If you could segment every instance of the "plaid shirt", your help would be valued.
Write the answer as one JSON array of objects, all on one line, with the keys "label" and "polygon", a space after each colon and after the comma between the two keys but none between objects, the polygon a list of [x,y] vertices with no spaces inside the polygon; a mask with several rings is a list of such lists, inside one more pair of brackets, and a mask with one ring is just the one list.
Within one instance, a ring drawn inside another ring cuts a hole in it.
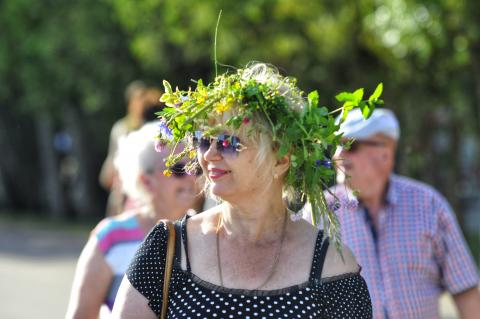
[{"label": "plaid shirt", "polygon": [[[391,175],[385,206],[378,214],[378,229],[374,230],[371,226],[366,209],[360,205],[354,212],[340,208],[337,212],[341,226],[342,239],[353,251],[359,264],[363,267],[362,274],[366,281],[371,295],[374,315],[376,319],[416,318],[421,319],[439,318],[438,309],[439,295],[445,290],[452,294],[456,294],[477,286],[479,281],[477,269],[468,249],[453,212],[444,198],[431,187],[409,178]],[[349,196],[346,187],[338,185],[333,189],[339,199]],[[330,195],[329,202],[334,199]]]}]

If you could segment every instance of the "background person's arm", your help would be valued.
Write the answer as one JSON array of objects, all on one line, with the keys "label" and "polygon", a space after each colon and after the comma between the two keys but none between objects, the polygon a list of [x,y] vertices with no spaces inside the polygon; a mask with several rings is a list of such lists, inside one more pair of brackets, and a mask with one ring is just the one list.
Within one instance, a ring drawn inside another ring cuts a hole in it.
[{"label": "background person's arm", "polygon": [[113,272],[106,262],[103,255],[98,247],[96,238],[92,236],[87,243],[82,252],[79,258],[74,279],[68,307],[65,319],[98,319],[100,309],[106,297],[113,278]]},{"label": "background person's arm", "polygon": [[157,317],[148,304],[148,300],[139,292],[131,285],[126,276],[124,276],[117,295],[112,314],[112,318],[117,319],[135,319],[139,318],[146,319],[156,319]]},{"label": "background person's arm", "polygon": [[106,190],[111,190],[114,184],[116,172],[114,165],[113,156],[109,154],[105,160],[102,166],[99,176],[99,182],[102,187]]},{"label": "background person's arm", "polygon": [[480,293],[479,289],[475,287],[455,295],[452,296],[459,312],[461,319],[475,319],[480,318]]},{"label": "background person's arm", "polygon": [[441,286],[445,288],[452,296],[462,319],[471,318],[480,318],[480,296],[477,288],[479,284],[479,279],[478,270],[472,255],[470,252],[455,215],[443,196],[437,195],[434,199],[434,216],[436,216],[436,229],[433,238],[435,259],[441,269]]}]

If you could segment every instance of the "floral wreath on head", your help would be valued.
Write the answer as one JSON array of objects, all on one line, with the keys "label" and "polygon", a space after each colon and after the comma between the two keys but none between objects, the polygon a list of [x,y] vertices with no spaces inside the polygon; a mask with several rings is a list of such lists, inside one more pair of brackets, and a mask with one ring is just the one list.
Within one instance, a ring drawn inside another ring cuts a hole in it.
[{"label": "floral wreath on head", "polygon": [[[335,213],[339,205],[328,205],[324,194],[335,176],[335,164],[332,160],[332,154],[338,146],[346,146],[339,131],[340,125],[353,108],[360,107],[366,119],[376,107],[384,102],[380,99],[383,87],[381,82],[369,99],[363,99],[364,91],[359,89],[351,93],[347,92],[339,93],[335,98],[344,104],[333,111],[318,104],[319,96],[317,91],[310,92],[306,97],[296,85],[296,79],[281,76],[274,67],[266,64],[256,63],[231,74],[226,73],[216,77],[212,83],[206,85],[200,80],[196,81],[196,88],[187,91],[173,90],[169,82],[164,81],[165,92],[160,99],[168,106],[157,114],[161,119],[156,146],[161,149],[165,144],[176,145],[181,141],[185,141],[187,145],[182,153],[174,154],[174,147],[171,155],[167,157],[165,175],[171,174],[169,168],[183,158],[189,158],[186,170],[194,171],[196,164],[196,150],[191,142],[201,129],[203,136],[213,136],[226,128],[237,130],[243,125],[250,123],[255,127],[251,120],[260,117],[268,124],[278,158],[289,155],[291,164],[285,179],[285,186],[294,190],[297,203],[310,203],[312,222],[315,226],[321,222],[328,233],[336,243],[340,243],[339,225]],[[209,119],[214,114],[220,115],[233,109],[231,115],[223,125],[209,126]],[[336,121],[334,114],[341,112],[340,121]],[[297,212],[291,217],[301,218]]]}]

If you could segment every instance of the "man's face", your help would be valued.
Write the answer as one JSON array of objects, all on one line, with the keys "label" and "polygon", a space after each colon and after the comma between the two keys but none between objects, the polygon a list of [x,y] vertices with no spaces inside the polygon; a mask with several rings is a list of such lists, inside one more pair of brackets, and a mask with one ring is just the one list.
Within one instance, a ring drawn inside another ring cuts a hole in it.
[{"label": "man's face", "polygon": [[129,114],[135,117],[141,117],[143,114],[146,98],[145,91],[143,90],[137,90],[137,91],[133,93],[128,106]]},{"label": "man's face", "polygon": [[367,194],[371,190],[381,183],[385,183],[386,178],[388,178],[393,167],[394,153],[395,143],[388,138],[380,135],[375,135],[364,139],[354,141],[349,150],[342,148],[337,151],[334,158],[337,162],[340,176],[343,172],[346,176],[345,183],[351,188],[360,192],[360,194]]}]

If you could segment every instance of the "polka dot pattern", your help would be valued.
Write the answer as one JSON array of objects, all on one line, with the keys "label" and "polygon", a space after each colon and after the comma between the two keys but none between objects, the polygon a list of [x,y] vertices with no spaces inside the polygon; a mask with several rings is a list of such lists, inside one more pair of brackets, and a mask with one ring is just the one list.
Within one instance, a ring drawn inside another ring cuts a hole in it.
[{"label": "polka dot pattern", "polygon": [[[313,261],[311,278],[306,283],[282,289],[269,291],[232,289],[222,287],[203,281],[192,273],[181,269],[177,262],[173,269],[170,287],[170,297],[167,317],[171,319],[184,318],[255,318],[263,319],[276,318],[372,318],[371,302],[365,281],[357,272],[322,280],[318,272],[321,253],[321,236],[318,237]],[[148,235],[138,251],[127,272],[127,277],[132,285],[149,300],[149,306],[159,316],[162,302],[162,290],[167,238],[168,232],[164,224],[159,224]]]}]

